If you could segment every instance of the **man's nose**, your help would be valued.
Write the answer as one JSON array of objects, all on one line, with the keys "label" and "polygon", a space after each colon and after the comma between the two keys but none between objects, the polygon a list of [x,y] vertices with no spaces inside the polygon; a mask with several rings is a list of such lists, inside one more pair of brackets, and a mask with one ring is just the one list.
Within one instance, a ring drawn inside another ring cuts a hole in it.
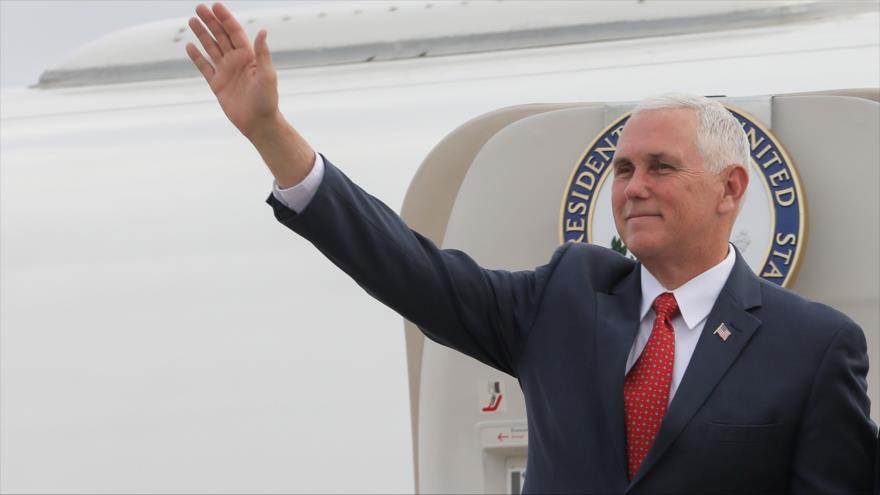
[{"label": "man's nose", "polygon": [[647,172],[640,168],[636,167],[625,188],[624,192],[627,199],[643,199],[647,197],[648,193],[648,181]]}]

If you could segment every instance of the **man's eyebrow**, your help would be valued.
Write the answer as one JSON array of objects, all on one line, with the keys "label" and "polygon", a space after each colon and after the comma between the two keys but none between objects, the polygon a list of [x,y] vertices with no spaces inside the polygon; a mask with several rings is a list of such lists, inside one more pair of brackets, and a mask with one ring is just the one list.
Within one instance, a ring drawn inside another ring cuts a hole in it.
[{"label": "man's eyebrow", "polygon": [[612,167],[615,167],[620,165],[631,164],[631,162],[627,157],[623,156],[615,156],[612,162]]},{"label": "man's eyebrow", "polygon": [[671,155],[664,152],[660,152],[656,153],[652,153],[648,155],[651,160],[655,161],[672,162],[677,164],[681,162],[675,155]]}]

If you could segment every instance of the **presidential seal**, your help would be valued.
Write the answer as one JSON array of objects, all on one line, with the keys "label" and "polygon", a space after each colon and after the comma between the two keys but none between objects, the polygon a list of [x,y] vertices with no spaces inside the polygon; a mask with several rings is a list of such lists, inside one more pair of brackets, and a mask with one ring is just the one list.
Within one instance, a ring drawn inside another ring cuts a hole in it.
[{"label": "presidential seal", "polygon": [[[787,287],[793,283],[806,239],[806,206],[804,193],[793,163],[775,136],[757,120],[740,110],[726,104],[726,108],[734,115],[743,127],[750,145],[752,161],[749,167],[750,180],[741,211],[734,225],[730,239],[756,274],[769,281]],[[610,178],[612,172],[611,162],[623,127],[631,114],[627,113],[615,121],[598,135],[580,158],[566,186],[560,214],[560,242],[587,242],[611,248],[626,256],[634,258],[617,234],[612,214]]]}]

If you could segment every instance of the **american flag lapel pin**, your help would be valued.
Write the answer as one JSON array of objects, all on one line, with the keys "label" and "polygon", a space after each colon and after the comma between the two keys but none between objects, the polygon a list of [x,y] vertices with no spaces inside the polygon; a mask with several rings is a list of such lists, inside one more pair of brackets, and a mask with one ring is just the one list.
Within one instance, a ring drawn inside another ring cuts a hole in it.
[{"label": "american flag lapel pin", "polygon": [[726,325],[725,323],[721,323],[712,334],[718,335],[723,341],[725,341],[730,337],[732,333]]}]

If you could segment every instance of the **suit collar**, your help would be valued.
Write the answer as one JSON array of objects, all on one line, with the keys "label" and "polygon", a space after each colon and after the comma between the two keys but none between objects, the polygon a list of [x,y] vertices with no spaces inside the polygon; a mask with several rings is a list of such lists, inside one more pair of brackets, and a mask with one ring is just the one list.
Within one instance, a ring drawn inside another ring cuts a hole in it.
[{"label": "suit collar", "polygon": [[[762,322],[748,311],[761,305],[760,281],[745,262],[737,250],[734,266],[709,315],[682,381],[665,415],[654,443],[628,488],[633,488],[651,469],[664,454],[712,392],[727,370],[735,361],[759,327]],[[732,331],[732,335],[725,340],[712,333],[723,323]]]},{"label": "suit collar", "polygon": [[736,258],[735,264],[730,276],[723,290],[741,307],[745,310],[750,310],[762,305],[762,300],[760,287],[762,281],[753,272],[747,264],[739,251],[734,247]]}]

